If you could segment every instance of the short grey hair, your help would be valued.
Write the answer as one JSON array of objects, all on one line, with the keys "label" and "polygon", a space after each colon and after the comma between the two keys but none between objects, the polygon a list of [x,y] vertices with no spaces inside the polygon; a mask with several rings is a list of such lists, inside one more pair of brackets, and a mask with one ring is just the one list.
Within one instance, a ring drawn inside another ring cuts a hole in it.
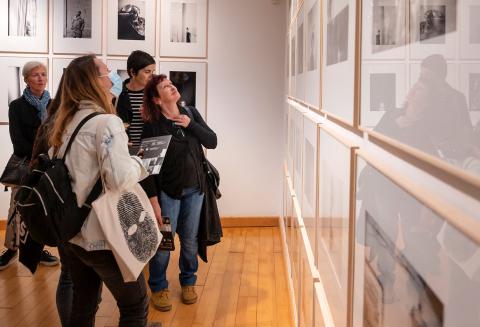
[{"label": "short grey hair", "polygon": [[29,61],[23,66],[22,70],[22,74],[24,78],[27,78],[32,70],[37,67],[42,66],[46,71],[46,66],[42,63],[38,61]]}]

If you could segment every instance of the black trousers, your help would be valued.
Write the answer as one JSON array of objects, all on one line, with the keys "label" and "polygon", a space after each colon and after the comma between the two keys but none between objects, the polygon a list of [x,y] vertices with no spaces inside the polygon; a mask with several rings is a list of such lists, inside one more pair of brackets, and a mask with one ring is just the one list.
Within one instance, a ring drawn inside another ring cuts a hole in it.
[{"label": "black trousers", "polygon": [[69,243],[64,248],[66,254],[73,282],[73,306],[71,315],[70,326],[75,327],[94,327],[96,313],[100,296],[102,282],[106,285],[116,300],[120,313],[120,317],[119,326],[133,326],[137,327],[146,326],[147,322],[148,308],[148,302],[145,278],[142,271],[137,281],[125,283],[112,252],[108,250],[91,251],[87,251],[76,245]]}]

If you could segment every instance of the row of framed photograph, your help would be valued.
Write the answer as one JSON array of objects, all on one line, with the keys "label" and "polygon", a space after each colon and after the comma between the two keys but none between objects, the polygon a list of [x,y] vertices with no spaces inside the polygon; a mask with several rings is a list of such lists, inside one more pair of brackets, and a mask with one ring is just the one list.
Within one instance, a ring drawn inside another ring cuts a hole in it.
[{"label": "row of framed photograph", "polygon": [[[47,0],[10,0],[1,2],[0,11],[7,16],[0,23],[0,52],[49,53],[49,35],[52,36],[52,53],[57,54],[67,54],[102,53],[102,43],[106,42],[107,55],[127,55],[134,50],[143,50],[155,56],[156,50],[156,37],[160,39],[159,55],[163,57],[179,57],[202,58],[207,57],[207,30],[208,0]],[[102,38],[106,27],[106,41]],[[52,18],[49,24],[49,12]]]},{"label": "row of framed photograph", "polygon": [[[5,77],[0,84],[0,89],[3,94],[3,102],[0,106],[0,122],[4,123],[8,123],[8,108],[11,101],[21,96],[25,86],[24,80],[21,72],[24,64],[29,61],[35,60],[45,64],[50,72],[49,89],[53,97],[56,93],[59,82],[64,70],[74,58],[52,58],[50,67],[48,58],[42,57],[0,57],[0,75]],[[207,81],[207,63],[200,62],[160,61],[157,65],[157,72],[166,74],[179,91],[181,95],[181,101],[185,101],[185,105],[196,107],[204,118],[206,115]],[[123,81],[128,78],[127,68],[127,60],[107,59],[106,63],[110,70],[115,71],[121,76]]]},{"label": "row of framed photograph", "polygon": [[313,325],[313,321],[323,321],[323,325],[348,326],[395,326],[401,321],[414,326],[471,326],[480,324],[479,310],[480,272],[480,227],[477,220],[451,208],[412,179],[379,160],[372,152],[350,140],[315,115],[291,107],[285,116],[287,128],[282,226],[286,241],[298,321],[308,320],[305,326]]},{"label": "row of framed photograph", "polygon": [[439,176],[449,174],[463,183],[471,181],[469,194],[479,199],[478,186],[480,182],[480,29],[476,17],[480,10],[480,4],[475,0],[324,0],[305,0],[300,2],[291,2],[290,27],[287,44],[289,56],[286,62],[287,70],[288,97],[315,111],[320,113],[358,134],[378,135],[387,143],[406,147],[405,152],[428,165],[436,167]]}]

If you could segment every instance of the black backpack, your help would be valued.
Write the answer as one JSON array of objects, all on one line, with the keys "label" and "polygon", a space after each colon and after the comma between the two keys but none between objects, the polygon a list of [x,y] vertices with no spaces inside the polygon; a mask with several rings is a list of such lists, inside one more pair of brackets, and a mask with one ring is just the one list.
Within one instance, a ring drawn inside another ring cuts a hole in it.
[{"label": "black backpack", "polygon": [[55,158],[51,159],[47,154],[41,154],[38,159],[38,164],[29,172],[24,185],[20,186],[14,200],[14,204],[32,237],[36,242],[50,246],[56,246],[69,240],[79,232],[91,209],[91,204],[103,191],[100,177],[89,195],[85,204],[79,209],[76,196],[72,190],[71,181],[68,169],[65,163],[65,158],[68,153],[75,138],[81,128],[87,121],[100,113],[95,112],[87,116],[80,122],[71,136],[62,159]]}]

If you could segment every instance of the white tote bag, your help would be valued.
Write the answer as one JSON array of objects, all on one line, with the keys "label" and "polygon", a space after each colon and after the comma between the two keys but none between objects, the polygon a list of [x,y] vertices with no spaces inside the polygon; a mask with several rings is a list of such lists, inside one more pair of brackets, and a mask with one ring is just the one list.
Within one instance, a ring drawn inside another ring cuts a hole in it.
[{"label": "white tote bag", "polygon": [[155,216],[153,209],[147,196],[139,184],[135,184],[133,188],[119,192],[114,192],[107,190],[96,200],[92,204],[106,239],[119,267],[125,282],[136,281],[141,272],[150,259],[156,252],[162,238]]}]

